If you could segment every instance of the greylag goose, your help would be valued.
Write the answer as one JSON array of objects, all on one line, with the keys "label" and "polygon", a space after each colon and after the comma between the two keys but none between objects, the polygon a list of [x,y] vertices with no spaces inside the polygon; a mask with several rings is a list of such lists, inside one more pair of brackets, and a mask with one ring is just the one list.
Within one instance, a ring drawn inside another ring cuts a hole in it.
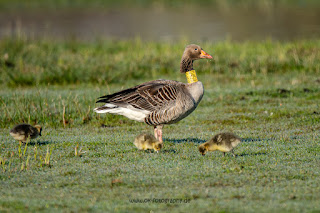
[{"label": "greylag goose", "polygon": [[210,140],[204,143],[199,146],[199,152],[203,155],[205,155],[207,151],[213,151],[218,150],[222,152],[223,152],[224,157],[226,152],[230,152],[230,150],[232,154],[235,158],[235,154],[233,153],[233,149],[241,142],[241,138],[236,135],[235,134],[226,132],[227,133],[220,133],[216,135]]},{"label": "greylag goose", "polygon": [[155,151],[158,152],[162,149],[163,145],[163,143],[159,141],[152,135],[143,133],[137,136],[134,141],[134,145],[140,150],[145,150],[150,149]]},{"label": "greylag goose", "polygon": [[100,97],[96,103],[105,103],[105,105],[95,108],[94,111],[98,113],[109,113],[123,115],[130,119],[143,122],[154,127],[154,133],[156,138],[162,143],[162,128],[164,124],[172,124],[177,122],[188,116],[192,112],[195,110],[202,98],[204,93],[203,85],[197,78],[193,65],[194,60],[201,59],[212,59],[212,56],[206,53],[199,45],[191,44],[186,47],[182,56],[180,67],[180,72],[186,74],[188,84],[171,80],[156,80],[147,82],[128,89],[123,90],[112,94]]},{"label": "greylag goose", "polygon": [[18,124],[10,130],[10,134],[14,139],[19,141],[19,143],[26,143],[28,139],[34,139],[38,137],[40,135],[41,137],[42,127],[39,125],[37,125],[33,126],[29,124]]}]

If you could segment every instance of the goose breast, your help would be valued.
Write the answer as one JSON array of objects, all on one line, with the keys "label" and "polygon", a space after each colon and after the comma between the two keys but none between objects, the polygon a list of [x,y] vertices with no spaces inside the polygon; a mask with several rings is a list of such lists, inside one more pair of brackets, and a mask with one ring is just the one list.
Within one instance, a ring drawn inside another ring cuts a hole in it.
[{"label": "goose breast", "polygon": [[[179,83],[179,85],[174,85],[170,86],[175,88],[175,93],[171,101],[167,101],[165,105],[158,109],[153,111],[145,118],[145,122],[150,125],[172,124],[177,122],[188,116],[189,114],[193,112],[202,98],[204,93],[203,84],[199,81],[191,84],[187,84]],[[172,96],[171,94],[166,96]]]}]

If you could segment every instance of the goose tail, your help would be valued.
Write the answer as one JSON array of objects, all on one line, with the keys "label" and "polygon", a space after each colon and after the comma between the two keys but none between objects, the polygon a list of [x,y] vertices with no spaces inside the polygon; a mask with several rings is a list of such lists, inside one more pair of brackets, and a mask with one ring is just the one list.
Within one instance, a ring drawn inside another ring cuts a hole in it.
[{"label": "goose tail", "polygon": [[122,115],[130,119],[135,120],[140,122],[144,122],[146,116],[150,114],[150,111],[134,108],[133,106],[129,105],[117,105],[109,103],[107,103],[104,105],[96,108],[93,110],[97,113],[108,113]]},{"label": "goose tail", "polygon": [[107,104],[104,105],[96,108],[93,110],[97,113],[112,113],[112,111],[113,111],[118,108],[120,108],[116,105],[107,103]]}]

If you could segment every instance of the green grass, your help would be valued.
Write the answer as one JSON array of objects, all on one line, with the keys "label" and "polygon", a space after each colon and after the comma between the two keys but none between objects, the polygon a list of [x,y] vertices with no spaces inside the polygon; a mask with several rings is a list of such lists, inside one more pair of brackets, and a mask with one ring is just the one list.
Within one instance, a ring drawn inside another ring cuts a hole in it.
[{"label": "green grass", "polygon": [[[164,127],[165,148],[159,154],[138,151],[133,144],[134,137],[142,132],[152,132],[152,127],[119,116],[95,114],[92,110],[96,106],[95,101],[97,97],[153,79],[164,78],[186,81],[184,76],[179,73],[179,61],[185,45],[192,41],[181,41],[175,44],[169,43],[142,42],[138,39],[133,41],[108,41],[102,40],[90,42],[14,39],[0,40],[1,75],[0,154],[0,211],[66,211],[135,212],[193,212],[320,212],[320,175],[318,167],[320,160],[320,101],[319,56],[320,44],[318,40],[281,43],[272,41],[237,43],[229,41],[214,43],[200,43],[206,52],[214,55],[215,61],[195,61],[198,77],[205,85],[205,95],[195,112],[178,123]],[[231,131],[242,137],[244,141],[234,150],[238,157],[234,159],[231,154],[224,157],[220,152],[212,152],[203,157],[198,153],[197,146],[221,131]],[[15,124],[20,122],[39,123],[44,126],[43,135],[26,146],[21,146],[10,137],[9,130]],[[133,203],[135,200],[154,199],[182,199],[182,203],[160,203],[155,200],[145,203]],[[76,146],[85,153],[75,157]]]},{"label": "green grass", "polygon": [[[88,43],[75,40],[60,41],[46,40],[35,40],[27,39],[22,36],[15,39],[6,39],[0,40],[0,84],[11,87],[24,86],[80,84],[87,84],[102,85],[118,83],[124,84],[130,81],[142,79],[152,79],[162,77],[182,78],[177,71],[184,47],[189,43],[198,43],[186,39],[176,43],[166,42],[143,42],[138,38],[132,41],[98,40]],[[238,81],[245,81],[249,77],[265,77],[269,74],[275,73],[280,74],[296,72],[303,73],[320,73],[320,40],[311,40],[286,43],[274,42],[270,41],[237,43],[228,41],[218,43],[206,42],[200,42],[203,48],[214,56],[214,63],[203,61],[196,62],[197,69],[201,70],[201,74],[220,74],[225,75],[226,82],[234,79],[234,75],[238,75]]]}]

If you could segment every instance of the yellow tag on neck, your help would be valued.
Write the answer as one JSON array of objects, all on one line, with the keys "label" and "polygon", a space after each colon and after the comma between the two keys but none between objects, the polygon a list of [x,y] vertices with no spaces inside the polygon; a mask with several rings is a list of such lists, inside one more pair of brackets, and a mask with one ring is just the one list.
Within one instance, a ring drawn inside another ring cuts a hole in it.
[{"label": "yellow tag on neck", "polygon": [[191,70],[191,71],[186,72],[186,76],[188,83],[194,83],[198,81],[197,76],[195,70]]}]

